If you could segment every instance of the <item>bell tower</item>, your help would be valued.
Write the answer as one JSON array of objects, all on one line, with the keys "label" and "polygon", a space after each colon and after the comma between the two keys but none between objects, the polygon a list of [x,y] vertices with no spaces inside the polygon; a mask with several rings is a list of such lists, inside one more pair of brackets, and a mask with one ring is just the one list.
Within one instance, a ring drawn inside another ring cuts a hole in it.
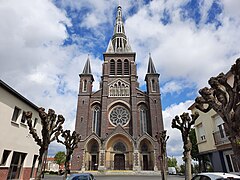
[{"label": "bell tower", "polygon": [[163,130],[163,124],[162,115],[162,111],[158,111],[162,109],[161,102],[160,86],[159,82],[159,78],[160,74],[157,73],[152,59],[151,56],[151,54],[149,54],[149,59],[147,73],[145,77],[146,84],[149,104],[150,113],[151,123],[152,136],[155,136],[157,133],[158,132]]}]

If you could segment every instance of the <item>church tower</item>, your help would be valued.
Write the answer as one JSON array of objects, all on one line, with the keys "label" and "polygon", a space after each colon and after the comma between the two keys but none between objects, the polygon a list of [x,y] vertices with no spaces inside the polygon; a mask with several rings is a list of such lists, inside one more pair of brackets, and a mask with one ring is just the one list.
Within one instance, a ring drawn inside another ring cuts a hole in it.
[{"label": "church tower", "polygon": [[147,88],[147,92],[140,90],[139,85],[135,60],[136,54],[132,49],[126,36],[122,16],[122,11],[121,6],[118,6],[113,35],[103,56],[102,75],[100,85],[100,89],[92,93],[92,84],[94,80],[91,70],[89,57],[87,60],[83,71],[80,75],[80,82],[75,129],[82,137],[77,149],[75,149],[72,160],[72,169],[85,171],[88,170],[130,170],[137,171],[146,170],[155,171],[160,170],[160,163],[158,158],[161,154],[159,145],[155,137],[156,134],[164,130],[163,124],[160,92],[159,83],[159,75],[156,71],[151,56],[149,56],[149,60],[147,72],[145,79]]}]

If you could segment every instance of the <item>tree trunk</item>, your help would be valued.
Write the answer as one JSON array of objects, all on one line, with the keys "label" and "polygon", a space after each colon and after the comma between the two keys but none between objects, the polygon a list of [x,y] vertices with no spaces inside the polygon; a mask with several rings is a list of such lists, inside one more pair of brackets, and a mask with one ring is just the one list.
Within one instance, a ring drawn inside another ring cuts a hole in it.
[{"label": "tree trunk", "polygon": [[44,157],[44,152],[41,156],[41,153],[39,157],[39,161],[38,165],[35,179],[37,180],[41,180],[42,170],[42,168],[45,156]]},{"label": "tree trunk", "polygon": [[65,171],[64,176],[66,180],[67,177],[68,172],[70,175],[70,170],[69,166],[71,154],[69,151],[70,150],[67,150],[66,155],[65,167]]},{"label": "tree trunk", "polygon": [[191,171],[191,151],[187,151],[186,153],[185,151],[185,180],[191,180],[192,176]]},{"label": "tree trunk", "polygon": [[41,180],[41,178],[43,171],[43,167],[44,163],[43,165],[45,158],[46,153],[47,155],[47,150],[44,151],[46,152],[40,152],[39,158],[39,162],[38,165],[35,179],[37,180]]},{"label": "tree trunk", "polygon": [[231,141],[232,149],[234,154],[233,155],[233,160],[234,158],[233,162],[235,163],[235,171],[240,171],[240,136],[236,136],[232,138],[231,137]]},{"label": "tree trunk", "polygon": [[166,166],[166,161],[165,154],[163,154],[162,157],[162,171],[161,172],[162,180],[167,180]]}]

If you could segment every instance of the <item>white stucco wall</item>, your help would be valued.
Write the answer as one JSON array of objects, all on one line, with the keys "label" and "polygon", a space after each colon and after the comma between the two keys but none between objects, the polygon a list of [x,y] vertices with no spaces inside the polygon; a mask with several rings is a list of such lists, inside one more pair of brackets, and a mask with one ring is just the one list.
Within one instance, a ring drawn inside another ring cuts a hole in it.
[{"label": "white stucco wall", "polygon": [[[215,111],[211,110],[207,113],[204,113],[200,111],[195,108],[193,108],[192,111],[193,112],[197,111],[199,113],[199,117],[197,119],[195,123],[196,133],[197,140],[198,144],[199,151],[200,153],[202,152],[215,150],[216,148],[213,135],[213,132],[215,128],[215,126],[214,122],[212,118],[216,113]],[[197,128],[199,124],[201,124],[202,122],[202,126],[205,132],[205,140],[203,140],[203,141],[199,139],[198,129]]]},{"label": "white stucco wall", "polygon": [[[12,156],[14,151],[18,152],[27,153],[23,166],[26,167],[32,167],[32,164],[34,155],[38,155],[39,146],[33,140],[32,136],[29,132],[27,124],[22,124],[21,121],[23,111],[32,111],[33,114],[32,119],[38,118],[38,122],[36,126],[36,129],[39,135],[41,126],[40,123],[40,119],[38,115],[38,112],[29,105],[11,93],[1,87],[0,88],[0,123],[1,121],[0,128],[0,160],[1,162],[4,150],[10,150],[11,152],[5,164],[0,166],[9,167],[11,162]],[[11,121],[15,106],[21,109],[20,115],[15,123]],[[35,167],[38,164],[36,163]]]}]

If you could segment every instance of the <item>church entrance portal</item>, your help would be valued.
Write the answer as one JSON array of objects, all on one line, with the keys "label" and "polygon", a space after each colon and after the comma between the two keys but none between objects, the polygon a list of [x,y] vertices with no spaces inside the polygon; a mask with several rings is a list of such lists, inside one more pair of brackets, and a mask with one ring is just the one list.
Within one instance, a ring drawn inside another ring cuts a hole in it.
[{"label": "church entrance portal", "polygon": [[115,154],[114,159],[114,170],[125,170],[125,158],[124,154]]},{"label": "church entrance portal", "polygon": [[92,155],[92,159],[91,163],[92,161],[92,165],[91,169],[93,170],[97,170],[98,165],[97,162],[97,155]]},{"label": "church entrance portal", "polygon": [[148,170],[148,155],[143,155],[143,170]]}]

